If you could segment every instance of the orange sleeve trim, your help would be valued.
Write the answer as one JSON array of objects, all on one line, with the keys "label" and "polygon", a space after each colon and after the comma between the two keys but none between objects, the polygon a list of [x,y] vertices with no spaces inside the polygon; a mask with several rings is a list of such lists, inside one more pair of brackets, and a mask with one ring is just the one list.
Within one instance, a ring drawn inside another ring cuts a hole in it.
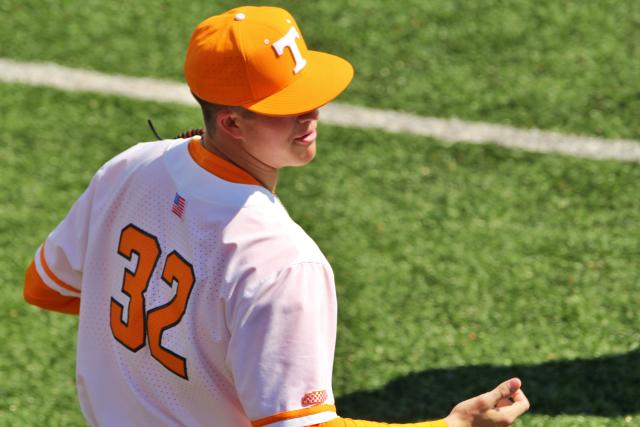
[{"label": "orange sleeve trim", "polygon": [[252,427],[259,427],[268,425],[280,421],[291,419],[298,418],[323,412],[335,412],[336,408],[335,405],[320,405],[312,407],[279,413],[271,416],[252,421]]},{"label": "orange sleeve trim", "polygon": [[234,164],[225,160],[206,149],[201,143],[201,137],[195,137],[188,143],[188,149],[193,160],[203,168],[214,175],[226,181],[234,183],[263,186],[259,181],[247,172]]},{"label": "orange sleeve trim", "polygon": [[324,423],[314,425],[308,427],[448,427],[447,422],[443,419],[432,421],[428,421],[416,423],[402,424],[390,424],[379,422],[361,420],[357,420],[345,418],[336,418],[332,420]]},{"label": "orange sleeve trim", "polygon": [[40,252],[40,263],[48,277],[52,279],[57,285],[66,290],[73,292],[80,292],[80,290],[66,283],[57,277],[49,267],[46,261],[45,256],[45,243],[43,243]]},{"label": "orange sleeve trim", "polygon": [[25,285],[23,294],[25,299],[28,303],[50,311],[55,311],[68,314],[79,314],[80,299],[76,297],[66,296],[60,294],[47,286],[37,272],[34,261],[32,260],[25,274]]}]

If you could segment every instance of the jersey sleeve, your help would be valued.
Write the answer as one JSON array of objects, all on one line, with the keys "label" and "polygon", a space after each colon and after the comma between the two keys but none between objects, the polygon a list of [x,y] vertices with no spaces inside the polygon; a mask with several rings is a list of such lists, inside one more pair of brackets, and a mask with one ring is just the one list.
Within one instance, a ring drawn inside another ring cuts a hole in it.
[{"label": "jersey sleeve", "polygon": [[27,270],[25,277],[24,297],[27,302],[42,308],[49,310],[73,314],[79,314],[79,300],[81,295],[82,273],[90,226],[90,217],[94,195],[96,176],[90,185],[74,204],[64,219],[50,234],[45,241],[37,250],[33,260]]},{"label": "jersey sleeve", "polygon": [[445,419],[430,421],[426,421],[417,423],[399,424],[396,423],[390,424],[379,422],[361,420],[357,420],[345,418],[336,418],[328,422],[315,425],[308,427],[448,427],[448,424]]},{"label": "jersey sleeve", "polygon": [[284,270],[272,279],[260,284],[242,289],[239,299],[232,308],[229,323],[231,335],[227,357],[227,364],[231,371],[239,398],[253,427],[302,427],[324,422],[337,417],[331,384],[337,320],[336,296],[333,275],[328,264],[308,262],[296,264]]}]

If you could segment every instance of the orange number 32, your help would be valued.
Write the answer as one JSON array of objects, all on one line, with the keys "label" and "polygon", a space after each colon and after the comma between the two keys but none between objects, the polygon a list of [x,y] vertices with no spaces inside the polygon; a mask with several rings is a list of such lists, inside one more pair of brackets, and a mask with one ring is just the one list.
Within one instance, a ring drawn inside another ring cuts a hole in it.
[{"label": "orange number 32", "polygon": [[175,297],[165,304],[145,312],[145,293],[161,254],[160,246],[156,237],[140,229],[133,224],[129,224],[121,232],[118,253],[129,261],[135,252],[138,259],[135,271],[125,269],[121,292],[129,297],[127,320],[123,320],[124,306],[111,297],[110,310],[110,324],[113,335],[120,343],[131,351],[136,352],[145,346],[145,340],[147,336],[151,355],[170,371],[183,378],[188,380],[186,359],[161,345],[163,332],[179,323],[184,314],[195,280],[193,267],[176,251],[171,252],[166,258],[161,277],[164,283],[171,287],[176,284]]}]

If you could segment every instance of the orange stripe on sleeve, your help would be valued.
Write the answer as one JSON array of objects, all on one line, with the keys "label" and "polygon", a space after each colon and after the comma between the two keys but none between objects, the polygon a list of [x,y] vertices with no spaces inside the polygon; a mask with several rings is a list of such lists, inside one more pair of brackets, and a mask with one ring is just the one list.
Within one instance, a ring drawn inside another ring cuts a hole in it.
[{"label": "orange stripe on sleeve", "polygon": [[31,304],[47,310],[70,314],[79,314],[80,299],[76,297],[64,296],[48,287],[37,273],[34,260],[32,261],[27,270],[25,276],[25,285],[23,294],[26,301]]},{"label": "orange stripe on sleeve", "polygon": [[40,263],[48,277],[56,283],[60,287],[69,291],[76,292],[80,292],[78,289],[66,283],[57,277],[49,267],[46,261],[45,256],[45,241],[42,245],[40,252]]},{"label": "orange stripe on sleeve", "polygon": [[376,422],[343,418],[336,418],[332,420],[324,423],[314,425],[309,427],[402,427],[448,427],[447,423],[444,419],[432,421],[427,421],[418,423],[400,424],[389,424],[380,422]]},{"label": "orange stripe on sleeve", "polygon": [[267,417],[252,421],[252,427],[259,427],[268,425],[280,421],[298,418],[323,412],[335,412],[337,408],[333,405],[320,405],[311,407],[292,411],[283,412]]}]

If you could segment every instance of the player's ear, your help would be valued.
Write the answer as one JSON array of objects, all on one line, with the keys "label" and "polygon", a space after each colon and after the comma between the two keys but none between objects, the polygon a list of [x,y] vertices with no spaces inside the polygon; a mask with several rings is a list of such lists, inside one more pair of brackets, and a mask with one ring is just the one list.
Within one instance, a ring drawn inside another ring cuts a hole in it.
[{"label": "player's ear", "polygon": [[218,112],[216,118],[216,127],[223,133],[229,136],[234,139],[239,139],[243,136],[238,121],[239,116],[237,112],[231,109],[225,108]]}]

